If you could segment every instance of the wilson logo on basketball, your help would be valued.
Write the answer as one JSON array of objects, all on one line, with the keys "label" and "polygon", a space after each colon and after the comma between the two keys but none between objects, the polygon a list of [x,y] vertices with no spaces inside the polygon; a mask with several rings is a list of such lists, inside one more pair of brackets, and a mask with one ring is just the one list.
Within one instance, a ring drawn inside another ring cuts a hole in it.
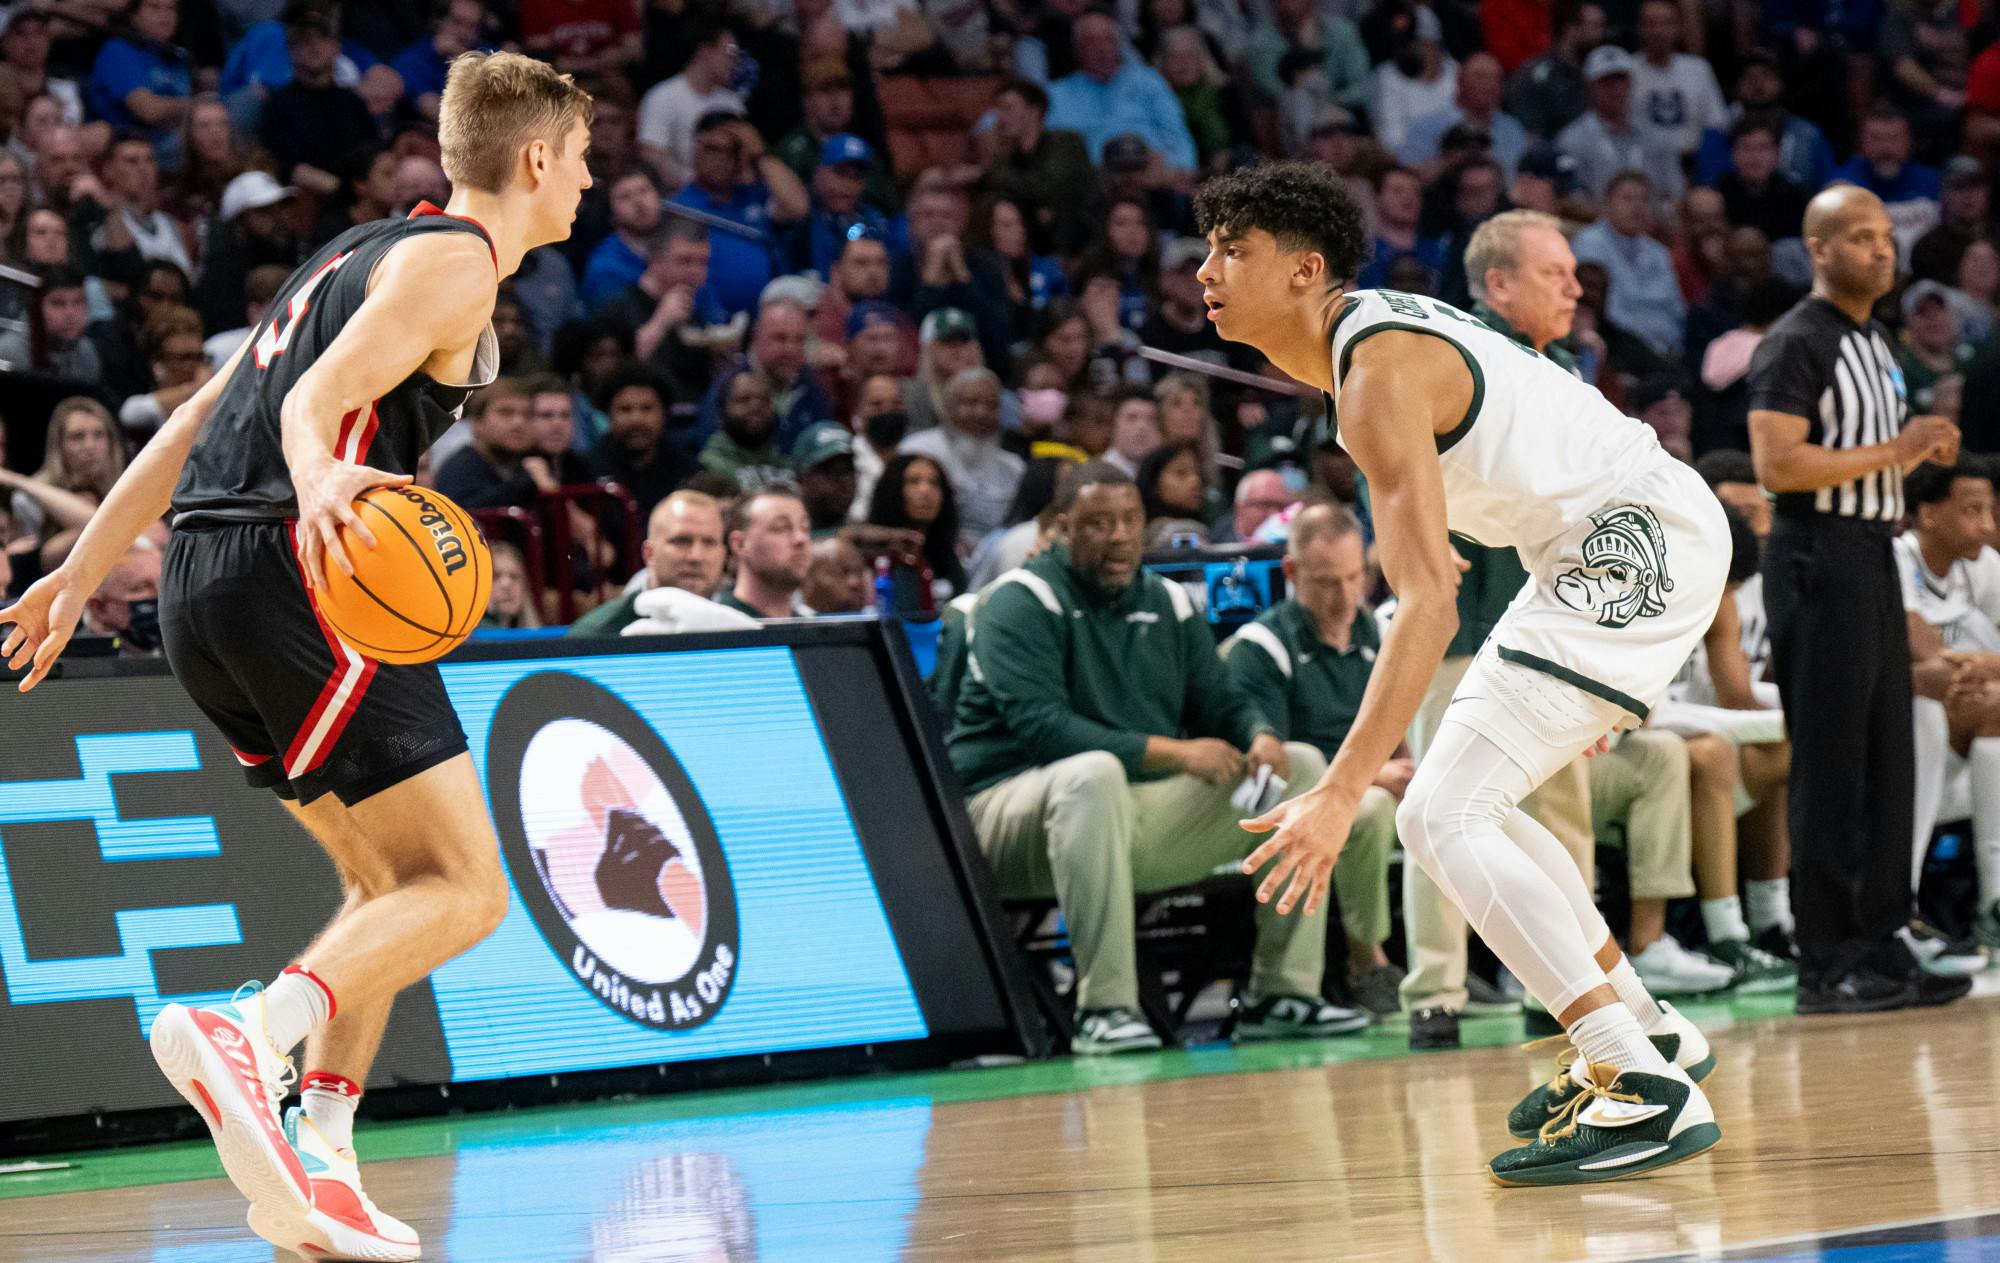
[{"label": "wilson logo on basketball", "polygon": [[464,543],[451,520],[433,500],[419,492],[403,489],[401,493],[419,509],[418,524],[430,533],[446,575],[454,574],[467,564],[468,556]]},{"label": "wilson logo on basketball", "polygon": [[733,886],[714,827],[684,769],[655,731],[616,696],[588,680],[562,672],[544,672],[519,681],[496,709],[489,740],[488,786],[509,872],[536,927],[581,987],[624,1018],[663,1030],[691,1029],[712,1019],[730,995],[738,965],[738,921]]}]

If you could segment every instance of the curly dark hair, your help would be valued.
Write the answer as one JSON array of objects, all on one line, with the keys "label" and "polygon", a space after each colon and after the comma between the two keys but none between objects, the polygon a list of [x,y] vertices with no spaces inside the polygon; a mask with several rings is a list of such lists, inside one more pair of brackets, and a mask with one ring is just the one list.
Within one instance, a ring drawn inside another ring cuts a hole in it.
[{"label": "curly dark hair", "polygon": [[1209,180],[1197,192],[1194,209],[1198,231],[1204,236],[1218,229],[1234,234],[1260,229],[1273,235],[1282,251],[1318,251],[1326,260],[1328,278],[1337,283],[1355,275],[1367,255],[1367,239],[1362,215],[1342,177],[1329,167],[1305,161],[1258,163]]}]

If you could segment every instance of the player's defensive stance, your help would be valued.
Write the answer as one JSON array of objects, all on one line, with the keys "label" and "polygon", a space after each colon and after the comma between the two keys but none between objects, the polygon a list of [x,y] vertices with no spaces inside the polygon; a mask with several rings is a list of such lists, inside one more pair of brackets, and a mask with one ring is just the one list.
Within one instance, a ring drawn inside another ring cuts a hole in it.
[{"label": "player's defensive stance", "polygon": [[1338,175],[1303,164],[1272,164],[1213,180],[1197,195],[1197,220],[1212,249],[1199,274],[1220,335],[1253,345],[1294,378],[1327,391],[1339,440],[1368,480],[1383,570],[1400,603],[1352,730],[1318,786],[1244,827],[1274,833],[1244,864],[1251,873],[1270,865],[1258,898],[1317,908],[1363,793],[1408,726],[1456,629],[1456,570],[1447,532],[1518,550],[1530,576],[1459,688],[1397,814],[1400,840],[1504,962],[1564,1024],[1577,1052],[1567,1071],[1516,1107],[1509,1128],[1535,1141],[1494,1158],[1489,1169],[1504,1184],[1575,1184],[1625,1177],[1692,1157],[1720,1139],[1711,1109],[1694,1082],[1714,1061],[1693,1024],[1651,999],[1607,929],[1577,868],[1558,841],[1515,806],[1551,774],[1649,712],[1708,627],[1723,591],[1731,540],[1722,510],[1699,476],[1664,453],[1651,432],[1546,358],[1433,299],[1386,291],[1342,292],[1366,248],[1361,216]]},{"label": "player's defensive stance", "polygon": [[[231,743],[252,784],[274,789],[332,856],[347,895],[339,915],[269,988],[247,984],[227,1006],[164,1009],[150,1033],[156,1061],[209,1125],[230,1178],[251,1201],[250,1227],[277,1246],[317,1258],[411,1260],[420,1256],[417,1233],[376,1209],[362,1190],[350,1141],[354,1109],[397,993],[482,939],[500,923],[509,899],[484,798],[436,667],[378,664],[345,647],[319,620],[313,594],[332,565],[354,569],[337,528],[373,547],[350,502],[369,487],[404,484],[474,390],[494,378],[498,356],[489,323],[499,283],[531,248],[566,238],[584,188],[591,99],[567,77],[518,54],[464,55],[451,66],[439,116],[443,164],[455,187],[449,207],[359,226],[337,237],[289,278],[253,338],[214,379],[179,408],[115,486],[66,563],[0,616],[15,625],[1,649],[13,667],[33,662],[23,692],[43,679],[72,633],[86,599],[139,532],[172,506],[176,516],[161,589],[165,647],[178,679]],[[306,1042],[303,1106],[279,1114],[293,1076],[290,1052]]]}]

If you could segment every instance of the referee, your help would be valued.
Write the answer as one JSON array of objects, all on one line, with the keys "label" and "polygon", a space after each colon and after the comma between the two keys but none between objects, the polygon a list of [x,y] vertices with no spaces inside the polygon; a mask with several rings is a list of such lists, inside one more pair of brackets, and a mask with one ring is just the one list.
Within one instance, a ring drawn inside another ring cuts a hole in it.
[{"label": "referee", "polygon": [[1902,475],[1924,461],[1953,462],[1960,437],[1954,424],[1937,416],[1908,417],[1904,385],[1886,333],[1870,313],[1895,282],[1895,243],[1889,218],[1877,196],[1853,185],[1835,185],[1811,200],[1802,226],[1814,273],[1813,291],[1773,326],[1754,354],[1749,376],[1751,440],[1758,478],[1776,497],[1776,518],[1764,561],[1765,593],[1775,669],[1792,746],[1789,821],[1793,850],[1792,890],[1800,958],[1798,1012],[1863,1012],[1950,1001],[1968,992],[1969,981],[1925,974],[1896,932],[1909,923],[1914,770],[1910,650],[1890,535],[1903,514]]}]

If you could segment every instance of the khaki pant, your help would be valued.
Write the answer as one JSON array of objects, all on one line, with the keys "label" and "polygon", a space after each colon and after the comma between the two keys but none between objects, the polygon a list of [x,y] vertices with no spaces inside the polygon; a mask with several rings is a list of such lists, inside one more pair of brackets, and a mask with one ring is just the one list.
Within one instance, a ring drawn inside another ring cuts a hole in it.
[{"label": "khaki pant", "polygon": [[1672,899],[1696,894],[1691,865],[1691,807],[1688,752],[1685,740],[1673,732],[1646,728],[1625,733],[1615,749],[1588,761],[1590,801],[1594,826],[1601,831],[1610,824],[1623,822],[1632,899]]},{"label": "khaki pant", "polygon": [[1389,791],[1372,785],[1364,796],[1332,877],[1346,939],[1378,947],[1388,939],[1392,928],[1388,891],[1388,867],[1396,842],[1395,816],[1399,803]]},{"label": "khaki pant", "polygon": [[[1462,913],[1417,864],[1404,864],[1403,900],[1409,969],[1399,991],[1402,1004],[1407,1011],[1436,1007],[1459,1011],[1466,1001],[1467,924]],[[1549,830],[1575,859],[1587,886],[1594,886],[1594,847],[1588,762],[1580,757],[1548,780],[1520,803],[1522,811]],[[1465,656],[1443,660],[1406,735],[1412,756],[1419,764],[1434,737],[1452,696],[1475,659]]]},{"label": "khaki pant", "polygon": [[[1202,880],[1219,867],[1245,858],[1259,840],[1239,827],[1242,816],[1229,801],[1238,783],[1216,786],[1187,775],[1131,785],[1120,760],[1107,752],[1086,752],[1015,776],[974,795],[967,804],[971,822],[1002,898],[1055,897],[1063,912],[1079,974],[1077,1000],[1079,1009],[1138,1008],[1134,894],[1164,890]],[[1274,902],[1256,907],[1257,941],[1250,990],[1258,999],[1278,995],[1318,996],[1323,979],[1326,913],[1279,915]],[[1287,799],[1316,784],[1327,764],[1311,745],[1288,743]]]}]

